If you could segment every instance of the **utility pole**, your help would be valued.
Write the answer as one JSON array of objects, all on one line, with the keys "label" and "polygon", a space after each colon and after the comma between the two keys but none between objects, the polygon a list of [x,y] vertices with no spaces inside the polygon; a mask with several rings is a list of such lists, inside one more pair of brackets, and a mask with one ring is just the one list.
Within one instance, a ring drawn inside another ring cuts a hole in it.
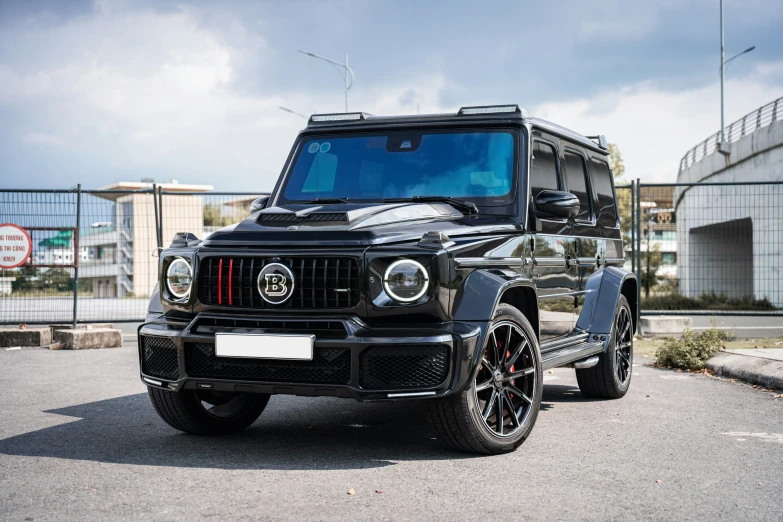
[{"label": "utility pole", "polygon": [[720,0],[720,77],[720,112],[721,116],[720,131],[720,146],[723,147],[724,143],[724,130],[725,126],[724,121],[724,84],[725,62],[724,39],[723,3],[723,0]]},{"label": "utility pole", "polygon": [[741,56],[754,50],[756,46],[752,46],[726,60],[725,59],[724,32],[723,0],[720,0],[720,51],[721,55],[720,60],[720,112],[721,116],[720,141],[718,151],[727,154],[727,151],[722,150],[724,146],[725,140],[724,131],[725,127],[724,112],[724,86],[725,68],[728,63]]},{"label": "utility pole", "polygon": [[348,53],[345,54],[345,63],[341,63],[326,57],[310,52],[299,50],[297,51],[308,56],[325,61],[336,67],[343,69],[344,75],[345,108],[345,112],[348,112],[349,91],[353,84],[355,79],[354,71],[348,66]]}]

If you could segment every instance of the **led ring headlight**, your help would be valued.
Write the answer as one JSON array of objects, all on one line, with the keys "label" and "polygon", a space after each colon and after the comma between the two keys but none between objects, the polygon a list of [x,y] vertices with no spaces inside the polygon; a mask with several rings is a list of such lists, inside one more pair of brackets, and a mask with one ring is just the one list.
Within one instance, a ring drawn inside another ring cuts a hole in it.
[{"label": "led ring headlight", "polygon": [[426,293],[429,285],[429,277],[427,271],[424,266],[417,262],[409,259],[402,259],[392,263],[385,271],[383,281],[383,286],[388,295],[397,301],[405,303],[416,301]]},{"label": "led ring headlight", "polygon": [[183,299],[187,298],[190,292],[192,283],[192,270],[189,262],[185,259],[181,257],[177,257],[168,266],[166,274],[166,282],[168,290],[172,296],[178,299]]}]

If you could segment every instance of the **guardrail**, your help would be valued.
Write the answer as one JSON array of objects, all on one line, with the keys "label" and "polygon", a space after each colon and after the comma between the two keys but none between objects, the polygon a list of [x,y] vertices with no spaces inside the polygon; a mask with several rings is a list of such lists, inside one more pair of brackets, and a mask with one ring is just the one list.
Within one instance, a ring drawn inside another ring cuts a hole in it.
[{"label": "guardrail", "polygon": [[[735,142],[759,129],[769,125],[781,118],[780,112],[783,108],[783,96],[765,105],[734,122],[724,129],[724,143],[730,143]],[[720,130],[688,151],[680,161],[679,173],[683,171],[702,159],[718,150],[720,143]]]}]

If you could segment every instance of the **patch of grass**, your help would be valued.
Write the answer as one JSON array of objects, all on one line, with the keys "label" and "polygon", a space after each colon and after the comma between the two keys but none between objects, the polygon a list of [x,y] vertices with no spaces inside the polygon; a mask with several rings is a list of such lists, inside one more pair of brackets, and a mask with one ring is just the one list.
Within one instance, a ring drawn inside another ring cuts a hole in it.
[{"label": "patch of grass", "polygon": [[662,338],[662,345],[656,350],[656,365],[661,366],[693,371],[699,371],[704,369],[706,361],[711,357],[729,341],[733,339],[733,335],[723,330],[712,328],[699,333],[686,329],[683,333],[682,337],[678,339],[671,337]]}]

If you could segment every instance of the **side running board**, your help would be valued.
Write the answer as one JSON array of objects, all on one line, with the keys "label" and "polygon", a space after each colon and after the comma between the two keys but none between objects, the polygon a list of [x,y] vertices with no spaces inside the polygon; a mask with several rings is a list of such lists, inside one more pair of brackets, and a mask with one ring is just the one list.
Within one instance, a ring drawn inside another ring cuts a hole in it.
[{"label": "side running board", "polygon": [[604,351],[604,344],[601,342],[583,342],[581,343],[573,344],[563,348],[542,354],[542,366],[544,370],[568,365],[579,361],[582,368],[590,367],[598,362],[597,357],[594,364],[591,356],[599,354]]}]

